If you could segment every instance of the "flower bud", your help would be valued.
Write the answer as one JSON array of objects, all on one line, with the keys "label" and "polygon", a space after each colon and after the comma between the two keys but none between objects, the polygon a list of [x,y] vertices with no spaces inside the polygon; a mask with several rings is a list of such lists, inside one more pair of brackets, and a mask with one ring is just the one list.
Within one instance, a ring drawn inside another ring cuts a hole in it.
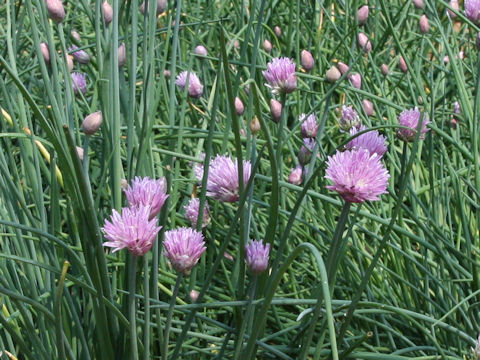
[{"label": "flower bud", "polygon": [[42,54],[44,60],[47,65],[50,64],[50,54],[48,46],[45,42],[42,42],[40,45],[40,47]]},{"label": "flower bud", "polygon": [[126,63],[126,47],[125,43],[122,42],[118,48],[117,53],[118,61],[118,65],[119,67],[123,67]]},{"label": "flower bud", "polygon": [[336,66],[330,66],[332,67],[328,70],[327,71],[325,75],[326,80],[331,83],[334,83],[341,78],[342,75],[341,74],[339,70]]},{"label": "flower bud", "polygon": [[189,294],[190,297],[193,303],[194,301],[194,304],[197,300],[199,295],[199,292],[196,290],[192,289]]},{"label": "flower bud", "polygon": [[305,50],[302,50],[301,55],[301,64],[304,69],[308,72],[309,72],[313,69],[314,65],[314,60],[312,55],[309,51]]},{"label": "flower bud", "polygon": [[79,43],[81,42],[81,38],[79,34],[76,30],[71,30],[70,34],[73,39]]},{"label": "flower bud", "polygon": [[272,45],[270,41],[266,39],[265,39],[263,43],[263,49],[268,53],[270,53],[272,49]]},{"label": "flower bud", "polygon": [[298,155],[298,160],[300,164],[304,166],[308,165],[312,157],[312,152],[314,148],[315,144],[315,140],[313,139],[304,139],[304,144],[300,149]]},{"label": "flower bud", "polygon": [[372,45],[368,37],[363,33],[359,33],[357,37],[358,44],[360,48],[361,49],[366,53],[370,52],[372,49]]},{"label": "flower bud", "polygon": [[84,50],[78,50],[78,46],[74,45],[68,50],[73,53],[72,54],[75,60],[80,63],[83,64],[88,64],[90,61],[90,57],[88,53]]},{"label": "flower bud", "polygon": [[84,149],[82,147],[76,146],[76,148],[77,154],[80,160],[83,161],[84,157]]},{"label": "flower bud", "polygon": [[274,32],[278,39],[279,38],[282,36],[282,31],[280,27],[279,26],[275,26],[274,28]]},{"label": "flower bud", "polygon": [[73,57],[71,55],[67,54],[66,55],[66,60],[69,71],[70,72],[72,71],[74,66],[73,61]]},{"label": "flower bud", "polygon": [[460,114],[461,112],[461,107],[458,101],[455,101],[454,103],[453,110],[454,114]]},{"label": "flower bud", "polygon": [[399,61],[399,67],[402,72],[407,73],[408,71],[408,67],[403,57],[404,56],[400,56]]},{"label": "flower bud", "polygon": [[419,23],[419,28],[421,33],[424,34],[428,32],[430,27],[428,19],[426,15],[425,14],[421,16]]},{"label": "flower bud", "polygon": [[414,6],[418,9],[422,9],[424,8],[424,4],[423,0],[413,0]]},{"label": "flower bud", "polygon": [[166,79],[169,79],[171,75],[171,74],[170,70],[164,70],[163,74]]},{"label": "flower bud", "polygon": [[368,116],[372,116],[374,113],[374,108],[372,102],[366,99],[365,98],[362,102],[362,105],[363,109],[367,115]]},{"label": "flower bud", "polygon": [[236,97],[234,103],[235,108],[237,115],[241,116],[242,115],[243,115],[245,108],[244,110],[244,105],[242,101],[239,97]]},{"label": "flower bud", "polygon": [[124,189],[124,190],[128,188],[128,181],[125,179],[121,179],[121,180],[120,184],[122,189]]},{"label": "flower bud", "polygon": [[384,76],[387,76],[389,74],[389,70],[388,65],[384,64],[382,64],[381,67],[381,71]]},{"label": "flower bud", "polygon": [[207,56],[208,53],[206,48],[204,46],[200,45],[198,45],[195,49],[194,53],[197,55],[203,56]]},{"label": "flower bud", "polygon": [[337,64],[337,68],[338,68],[341,74],[342,75],[343,75],[348,72],[350,68],[348,68],[350,67],[342,62],[338,62]]},{"label": "flower bud", "polygon": [[254,116],[250,123],[250,128],[251,132],[255,135],[261,130],[261,125],[257,117],[255,116]]},{"label": "flower bud", "polygon": [[[164,12],[166,8],[166,0],[157,0],[157,10],[156,12],[157,16]],[[144,0],[140,8],[141,13],[144,14],[145,14],[145,8],[146,4]],[[172,26],[174,26],[173,23]]]},{"label": "flower bud", "polygon": [[357,17],[359,25],[363,25],[367,22],[369,14],[369,9],[368,5],[363,5],[357,12]]},{"label": "flower bud", "polygon": [[301,165],[297,165],[291,172],[288,179],[288,182],[295,185],[300,185],[302,182],[303,171]]},{"label": "flower bud", "polygon": [[103,14],[105,25],[108,26],[111,22],[113,19],[113,9],[111,5],[105,0],[102,5]]},{"label": "flower bud", "polygon": [[274,99],[271,99],[270,102],[270,110],[273,121],[277,123],[280,121],[282,113],[282,104],[278,101]]},{"label": "flower bud", "polygon": [[87,116],[82,123],[81,128],[82,126],[82,131],[88,136],[90,136],[96,133],[101,125],[103,120],[102,112],[101,111],[97,111]]},{"label": "flower bud", "polygon": [[62,22],[65,17],[65,11],[62,3],[61,0],[46,0],[46,6],[50,16],[54,21],[58,23]]},{"label": "flower bud", "polygon": [[[459,5],[458,0],[451,0],[449,3],[449,7],[458,12],[459,10]],[[454,19],[457,17],[456,13],[452,11],[452,10],[448,8],[447,11],[447,17],[448,15],[450,19]]]},{"label": "flower bud", "polygon": [[360,74],[359,73],[355,73],[350,75],[349,79],[353,87],[357,89],[361,89],[362,78]]}]

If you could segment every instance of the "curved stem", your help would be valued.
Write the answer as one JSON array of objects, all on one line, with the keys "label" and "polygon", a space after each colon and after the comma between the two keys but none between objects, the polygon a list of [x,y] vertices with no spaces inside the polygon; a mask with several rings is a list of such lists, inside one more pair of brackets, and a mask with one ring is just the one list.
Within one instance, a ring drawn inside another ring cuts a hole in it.
[{"label": "curved stem", "polygon": [[169,359],[168,358],[168,353],[169,335],[172,319],[173,311],[175,306],[175,302],[177,297],[180,285],[183,278],[183,274],[181,273],[180,273],[177,278],[174,289],[169,306],[169,307],[166,320],[165,331],[163,351],[162,358],[165,360]]}]

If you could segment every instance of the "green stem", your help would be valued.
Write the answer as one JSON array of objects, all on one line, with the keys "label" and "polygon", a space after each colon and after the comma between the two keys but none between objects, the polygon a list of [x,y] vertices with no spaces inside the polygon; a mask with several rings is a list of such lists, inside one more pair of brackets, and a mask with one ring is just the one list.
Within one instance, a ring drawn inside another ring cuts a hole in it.
[{"label": "green stem", "polygon": [[252,317],[254,307],[253,302],[255,295],[257,284],[258,278],[255,274],[254,277],[253,282],[250,289],[247,307],[247,309],[244,317],[242,323],[239,333],[238,332],[237,342],[233,359],[241,359],[241,352],[246,329],[247,325],[250,321],[251,315]]},{"label": "green stem", "polygon": [[128,307],[129,321],[130,326],[129,328],[130,338],[130,342],[131,360],[138,360],[138,348],[137,344],[136,323],[136,301],[135,297],[136,287],[136,271],[138,258],[134,255],[132,255],[130,264],[129,273],[129,288]]},{"label": "green stem", "polygon": [[166,320],[165,330],[164,343],[163,350],[162,359],[167,360],[168,358],[168,352],[169,336],[172,319],[173,312],[180,285],[183,278],[183,274],[181,273],[180,273],[177,278],[174,289],[169,306],[169,307]]}]

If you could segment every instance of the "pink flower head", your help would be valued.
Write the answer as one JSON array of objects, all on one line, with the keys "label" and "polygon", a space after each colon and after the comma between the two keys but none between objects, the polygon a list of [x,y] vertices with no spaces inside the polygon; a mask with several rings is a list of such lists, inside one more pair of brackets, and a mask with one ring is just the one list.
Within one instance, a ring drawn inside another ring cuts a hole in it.
[{"label": "pink flower head", "polygon": [[[209,167],[207,185],[207,195],[223,202],[235,202],[239,200],[239,186],[238,161],[226,156],[217,155],[210,163]],[[245,186],[250,178],[251,170],[251,162],[244,160],[243,163],[243,182]],[[196,169],[195,173],[198,180],[202,179],[203,175],[200,169]]]},{"label": "pink flower head", "polygon": [[90,57],[86,51],[84,50],[76,50],[79,48],[75,45],[73,45],[69,50],[69,52],[71,52],[73,56],[76,61],[82,64],[88,64],[90,61]]},{"label": "pink flower head", "polygon": [[[413,108],[415,109],[405,110],[399,115],[398,120],[400,125],[404,126],[410,129],[400,128],[397,131],[397,136],[402,140],[410,142],[413,142],[415,138],[419,120],[421,114],[417,107]],[[419,140],[425,140],[425,133],[430,130],[426,127],[430,122],[426,115],[424,113],[420,133]]]},{"label": "pink flower head", "polygon": [[299,120],[301,123],[301,128],[302,136],[305,138],[314,138],[316,135],[318,131],[319,127],[317,120],[314,114],[312,114],[307,117],[306,114],[302,114],[299,116]]},{"label": "pink flower head", "polygon": [[[346,146],[347,149],[366,149],[372,154],[377,153],[381,158],[387,150],[386,142],[386,138],[377,131],[376,130],[367,132],[351,140]],[[362,131],[368,129],[362,124],[359,129],[353,127],[350,131],[351,136],[355,135],[357,132]]]},{"label": "pink flower head", "polygon": [[295,185],[300,185],[302,182],[303,173],[303,169],[301,165],[297,165],[291,172],[288,179],[288,182]]},{"label": "pink flower head", "polygon": [[345,131],[349,131],[352,127],[354,127],[358,128],[361,124],[361,120],[358,115],[356,111],[353,108],[353,106],[347,106],[343,105],[342,108],[341,116],[339,120],[339,124],[341,129]]},{"label": "pink flower head", "polygon": [[376,153],[372,154],[366,149],[358,149],[349,151],[341,152],[337,150],[336,154],[328,157],[326,173],[325,178],[333,181],[333,185],[326,186],[328,189],[336,191],[348,202],[360,203],[366,200],[373,201],[379,200],[379,195],[386,193],[389,176],[388,170],[384,166],[381,161],[381,157]]},{"label": "pink flower head", "polygon": [[480,19],[480,0],[465,0],[464,3],[465,11],[465,15],[473,22],[478,22]]},{"label": "pink flower head", "polygon": [[168,258],[175,270],[185,275],[189,275],[192,269],[197,263],[202,254],[206,249],[203,234],[190,228],[183,227],[165,232],[165,237],[164,241],[165,251],[164,255]]},{"label": "pink flower head", "polygon": [[184,71],[177,75],[175,83],[183,90],[187,83],[188,78],[188,95],[193,98],[200,98],[203,93],[203,86],[200,81],[197,75],[193,72]]},{"label": "pink flower head", "polygon": [[157,180],[151,179],[148,177],[140,178],[142,177],[135,177],[130,184],[124,191],[130,206],[131,207],[149,206],[150,210],[149,218],[151,219],[158,215],[163,205],[168,197],[166,193],[166,180],[164,177]]},{"label": "pink flower head", "polygon": [[80,73],[74,72],[75,73],[71,73],[72,84],[73,90],[75,95],[79,95],[80,93],[85,94],[87,91],[86,75],[84,73]]},{"label": "pink flower head", "polygon": [[291,59],[283,57],[284,58],[274,58],[271,62],[267,64],[267,70],[262,72],[268,82],[267,87],[271,88],[273,94],[286,93],[291,93],[296,89],[297,85],[297,80],[295,72],[296,66],[294,62]]},{"label": "pink flower head", "polygon": [[270,246],[270,244],[263,244],[262,240],[251,240],[245,247],[245,260],[247,265],[255,275],[257,275],[263,272],[267,269],[268,265]]},{"label": "pink flower head", "polygon": [[[197,221],[199,212],[200,202],[199,198],[192,198],[188,204],[184,208],[186,211],[186,217],[190,222],[192,227],[195,228],[197,227]],[[208,204],[205,200],[203,211],[202,228],[206,226],[210,223],[209,208]]]},{"label": "pink flower head", "polygon": [[150,207],[146,206],[142,206],[134,208],[122,208],[121,216],[114,208],[110,221],[106,220],[103,229],[105,236],[108,241],[102,245],[114,248],[113,252],[126,248],[134,255],[141,256],[148,252],[152,246],[158,233],[161,229],[161,226],[157,226],[156,220],[149,220]]}]

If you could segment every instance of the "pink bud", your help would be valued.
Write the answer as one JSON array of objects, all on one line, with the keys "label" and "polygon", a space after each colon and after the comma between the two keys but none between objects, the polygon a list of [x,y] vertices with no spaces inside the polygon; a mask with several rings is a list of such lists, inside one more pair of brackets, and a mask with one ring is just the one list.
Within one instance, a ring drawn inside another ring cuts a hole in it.
[{"label": "pink bud", "polygon": [[198,298],[199,294],[199,292],[193,289],[192,289],[189,294],[190,298],[191,298],[192,302],[196,302]]},{"label": "pink bud", "polygon": [[302,50],[301,55],[301,64],[304,69],[308,72],[312,70],[314,66],[314,60],[312,55],[309,51],[305,50]]},{"label": "pink bud", "polygon": [[280,121],[282,113],[282,104],[278,101],[274,99],[271,99],[270,102],[270,110],[273,121],[277,123]]},{"label": "pink bud", "polygon": [[109,1],[104,1],[102,5],[104,20],[104,21],[107,27],[110,24],[113,19],[113,10],[112,6],[107,2]]},{"label": "pink bud", "polygon": [[374,108],[372,102],[366,99],[365,98],[362,102],[362,106],[364,110],[367,115],[368,116],[372,116],[374,113]]},{"label": "pink bud", "polygon": [[125,179],[121,179],[121,183],[120,184],[122,189],[127,189],[128,185],[128,181]]},{"label": "pink bud", "polygon": [[[156,12],[157,16],[164,12],[166,8],[166,0],[157,0],[157,10]],[[141,13],[144,14],[145,14],[145,7],[146,5],[144,0],[140,8]],[[172,26],[174,26],[173,23]]]},{"label": "pink bud", "polygon": [[351,83],[354,88],[361,89],[362,78],[360,74],[359,73],[355,73],[350,75],[349,79]]},{"label": "pink bud", "polygon": [[101,125],[103,121],[102,111],[97,111],[87,116],[82,123],[82,131],[88,136],[90,136],[96,133]]},{"label": "pink bud", "polygon": [[45,62],[47,65],[50,64],[50,54],[48,46],[45,42],[42,42],[40,45],[41,52]]},{"label": "pink bud", "polygon": [[357,37],[359,47],[366,53],[370,52],[372,50],[372,46],[370,41],[368,37],[363,33],[359,33]]},{"label": "pink bud", "polygon": [[338,62],[337,65],[338,70],[340,71],[341,75],[343,75],[349,71],[349,66],[342,62]]},{"label": "pink bud", "polygon": [[368,5],[364,5],[359,9],[357,13],[357,17],[359,25],[363,25],[367,22],[369,14],[369,9]]},{"label": "pink bud", "polygon": [[424,8],[424,4],[423,0],[413,0],[414,6],[418,9],[422,9]]},{"label": "pink bud", "polygon": [[50,16],[54,21],[58,23],[62,22],[65,17],[65,11],[62,3],[61,0],[46,0],[46,6]]},{"label": "pink bud", "polygon": [[237,115],[241,116],[242,115],[243,115],[245,108],[244,110],[244,105],[242,101],[239,97],[236,97],[235,100],[234,104]]},{"label": "pink bud", "polygon": [[295,169],[293,169],[289,176],[288,181],[290,183],[296,185],[300,185],[302,182],[302,177],[303,173],[302,166],[298,165]]},{"label": "pink bud", "polygon": [[278,39],[279,38],[282,36],[282,31],[280,27],[279,26],[275,26],[274,28],[274,32]]},{"label": "pink bud", "polygon": [[443,59],[444,64],[448,64],[450,61],[450,59],[448,55],[445,55]]},{"label": "pink bud", "polygon": [[389,74],[389,70],[388,65],[384,64],[382,64],[381,67],[381,71],[384,76],[387,76]]},{"label": "pink bud", "polygon": [[198,45],[195,49],[195,51],[194,51],[196,55],[205,56],[207,56],[208,53],[206,48],[204,46],[200,45]]},{"label": "pink bud", "polygon": [[459,4],[457,0],[452,0],[449,2],[449,6],[451,7],[447,9],[447,14],[450,18],[451,19],[455,19],[457,16],[457,14],[450,9],[450,8],[458,12],[459,10]]},{"label": "pink bud", "polygon": [[125,43],[122,42],[117,51],[118,61],[118,65],[119,67],[123,67],[126,63],[126,47]]},{"label": "pink bud", "polygon": [[224,252],[224,257],[229,260],[231,261],[235,261],[234,260],[233,256],[229,253],[228,252]]},{"label": "pink bud", "polygon": [[71,30],[71,32],[70,33],[73,38],[74,39],[79,43],[81,42],[81,38],[79,34],[76,30]]},{"label": "pink bud", "polygon": [[80,160],[83,161],[84,157],[84,149],[82,147],[76,146],[76,148],[77,154]]},{"label": "pink bud", "polygon": [[400,56],[399,61],[399,67],[402,72],[407,73],[408,71],[408,67],[403,57],[404,56]]},{"label": "pink bud", "polygon": [[339,70],[336,66],[331,66],[331,68],[327,70],[326,74],[325,75],[326,80],[331,83],[334,83],[341,78],[342,75]]},{"label": "pink bud", "polygon": [[421,16],[419,23],[420,32],[423,34],[427,33],[428,32],[430,27],[428,19],[426,15],[425,14]]},{"label": "pink bud", "polygon": [[257,117],[255,116],[254,116],[250,123],[250,128],[251,132],[255,135],[261,130],[261,125]]},{"label": "pink bud", "polygon": [[169,79],[171,75],[171,72],[168,70],[164,70],[163,74],[165,78]]},{"label": "pink bud", "polygon": [[263,43],[263,49],[268,53],[270,53],[272,49],[272,45],[270,41],[266,39],[265,39]]},{"label": "pink bud", "polygon": [[66,60],[68,68],[70,72],[72,71],[74,66],[73,61],[73,57],[71,55],[67,54],[66,55]]}]

